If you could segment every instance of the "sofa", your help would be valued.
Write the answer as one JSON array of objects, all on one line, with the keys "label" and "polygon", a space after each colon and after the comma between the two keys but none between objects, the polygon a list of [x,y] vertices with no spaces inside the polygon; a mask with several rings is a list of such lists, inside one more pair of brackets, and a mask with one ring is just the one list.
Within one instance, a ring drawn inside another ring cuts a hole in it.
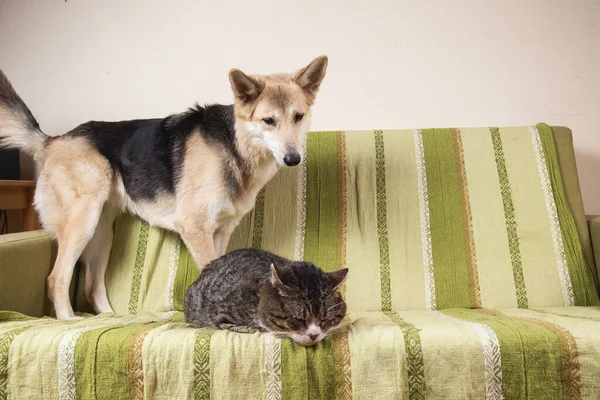
[{"label": "sofa", "polygon": [[275,336],[198,329],[186,324],[182,311],[185,290],[198,276],[197,268],[179,237],[125,214],[115,222],[115,237],[106,278],[109,298],[116,314],[92,315],[82,293],[84,272],[78,270],[72,284],[72,300],[82,321],[56,321],[45,293],[45,282],[57,250],[51,237],[41,231],[0,236],[0,356],[0,399],[190,399],[600,399],[600,303],[598,295],[598,269],[600,265],[600,220],[584,216],[570,129],[539,124],[523,127],[315,132],[308,136],[305,162],[296,168],[284,169],[259,193],[254,210],[245,217],[232,238],[229,248],[259,247],[290,258],[310,260],[326,271],[349,267],[349,276],[342,290],[349,308],[344,326],[314,347],[303,347]]}]

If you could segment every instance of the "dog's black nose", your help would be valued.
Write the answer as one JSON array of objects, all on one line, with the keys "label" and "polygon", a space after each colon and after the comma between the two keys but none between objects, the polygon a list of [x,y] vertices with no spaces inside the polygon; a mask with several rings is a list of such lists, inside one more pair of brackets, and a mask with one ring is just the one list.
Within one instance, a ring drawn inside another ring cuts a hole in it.
[{"label": "dog's black nose", "polygon": [[318,334],[308,334],[309,338],[313,341],[318,337]]},{"label": "dog's black nose", "polygon": [[296,166],[300,163],[301,159],[301,157],[299,153],[295,152],[289,152],[284,155],[283,160],[286,166]]}]

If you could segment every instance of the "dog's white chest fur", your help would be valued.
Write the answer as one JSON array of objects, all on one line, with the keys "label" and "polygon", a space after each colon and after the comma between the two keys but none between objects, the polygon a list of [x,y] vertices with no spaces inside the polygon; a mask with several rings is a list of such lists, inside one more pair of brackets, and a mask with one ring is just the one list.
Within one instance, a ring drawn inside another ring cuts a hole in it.
[{"label": "dog's white chest fur", "polygon": [[[237,225],[243,216],[253,208],[258,192],[274,175],[278,171],[277,163],[273,157],[261,162],[253,168],[252,173],[244,179],[241,170],[228,166],[226,160],[227,155],[207,144],[201,136],[197,135],[189,140],[181,179],[176,189],[174,226],[191,223],[191,219],[196,219],[195,225],[207,233],[218,231],[229,225]],[[241,186],[238,193],[232,193],[231,188],[227,183],[223,168],[231,168],[229,173],[237,177]]]},{"label": "dog's white chest fur", "polygon": [[241,192],[237,198],[233,199],[226,195],[221,195],[214,199],[210,207],[209,218],[213,219],[218,227],[231,223],[238,224],[242,217],[252,210],[255,205],[258,193],[275,174],[278,169],[277,164],[274,160],[270,160],[259,167],[255,173],[251,178],[247,188]]}]

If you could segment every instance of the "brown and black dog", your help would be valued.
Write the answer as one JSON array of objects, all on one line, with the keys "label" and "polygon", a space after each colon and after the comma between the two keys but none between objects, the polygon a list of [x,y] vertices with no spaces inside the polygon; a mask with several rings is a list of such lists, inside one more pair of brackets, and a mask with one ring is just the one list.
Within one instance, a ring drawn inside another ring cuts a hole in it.
[{"label": "brown and black dog", "polygon": [[235,68],[228,73],[234,96],[234,105],[198,106],[166,118],[108,122],[89,121],[60,136],[51,137],[44,134],[30,111],[0,70],[0,145],[19,149],[33,155],[42,167],[35,194],[35,204],[42,226],[58,240],[58,255],[53,269],[47,280],[47,289],[58,319],[75,319],[68,293],[75,263],[81,258],[86,268],[85,295],[96,312],[113,312],[107,296],[104,278],[113,238],[113,222],[118,215],[125,212],[136,214],[153,225],[178,232],[200,268],[225,253],[230,236],[243,216],[253,208],[257,194],[282,166],[295,166],[300,163],[310,120],[310,110],[327,69],[328,57],[321,56],[293,74],[247,75]]}]

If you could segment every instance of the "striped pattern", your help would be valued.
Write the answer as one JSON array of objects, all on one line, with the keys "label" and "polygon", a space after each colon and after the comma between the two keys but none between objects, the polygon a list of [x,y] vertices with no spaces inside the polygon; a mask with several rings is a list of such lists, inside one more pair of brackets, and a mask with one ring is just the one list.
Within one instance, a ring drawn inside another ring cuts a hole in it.
[{"label": "striped pattern", "polygon": [[548,171],[550,182],[553,189],[553,195],[557,210],[569,273],[576,305],[587,304],[595,304],[597,293],[594,288],[587,285],[588,280],[593,279],[590,269],[581,270],[580,266],[587,264],[582,253],[574,218],[570,212],[564,212],[565,209],[570,210],[567,199],[566,194],[563,190],[555,190],[563,187],[563,181],[560,171],[552,128],[544,124],[537,124],[536,128],[539,134],[541,140]]},{"label": "striped pattern", "polygon": [[304,247],[306,223],[306,181],[307,177],[306,162],[306,144],[304,147],[303,154],[305,155],[304,160],[298,167],[299,171],[298,175],[297,190],[296,215],[296,225],[294,259],[301,260],[304,258]]},{"label": "striped pattern", "polygon": [[142,330],[134,334],[128,347],[127,360],[127,368],[129,388],[129,395],[131,399],[143,399],[144,391],[142,351],[142,347],[144,340],[149,332],[149,330]]},{"label": "striped pattern", "polygon": [[573,334],[559,325],[544,321],[540,323],[552,330],[556,335],[561,348],[562,370],[561,377],[563,384],[563,393],[565,399],[581,399],[581,387],[580,368],[577,344]]},{"label": "striped pattern", "polygon": [[425,399],[426,387],[423,354],[419,331],[414,325],[409,323],[403,319],[396,313],[392,312],[385,313],[390,320],[400,328],[404,337],[406,356],[406,366],[408,374],[408,390],[410,399]]},{"label": "striped pattern", "polygon": [[468,274],[471,304],[472,308],[481,308],[482,304],[477,265],[477,260],[472,221],[472,214],[465,166],[464,151],[461,134],[459,129],[453,129],[454,148],[456,155],[456,162],[458,173],[459,184],[461,189],[461,204],[465,238]]},{"label": "striped pattern", "polygon": [[519,240],[514,212],[515,212],[512,197],[509,179],[506,167],[505,157],[502,146],[501,136],[498,128],[490,128],[494,149],[503,202],[506,224],[506,229],[508,237],[510,249],[510,254],[512,265],[517,298],[517,303],[520,308],[528,308],[527,292],[524,279]]},{"label": "striped pattern", "polygon": [[165,309],[168,311],[175,311],[174,302],[174,290],[175,282],[180,255],[180,251],[181,241],[178,237],[174,237],[172,242],[169,260],[169,272],[167,284],[166,295]]},{"label": "striped pattern", "polygon": [[256,208],[243,219],[232,238],[230,248],[261,247],[290,258],[310,260],[327,272],[347,267],[350,272],[343,292],[349,306],[349,325],[311,349],[271,336],[237,334],[223,331],[195,330],[185,324],[181,312],[185,290],[199,275],[189,253],[176,236],[126,215],[118,220],[107,276],[110,301],[118,314],[140,314],[128,317],[99,316],[68,322],[29,319],[14,313],[0,312],[0,398],[77,398],[366,398],[595,398],[600,391],[597,373],[600,369],[600,318],[599,301],[582,254],[564,192],[549,126],[514,128],[431,129],[411,131],[315,132],[308,136],[305,161],[297,168],[283,170],[258,196]]},{"label": "striped pattern", "polygon": [[265,357],[265,361],[266,399],[269,400],[278,400],[282,398],[281,363],[281,340],[271,335],[264,335],[264,342],[265,347],[264,351]]},{"label": "striped pattern", "polygon": [[384,311],[390,311],[392,307],[391,300],[391,286],[389,256],[389,250],[386,209],[387,209],[386,193],[384,149],[383,132],[379,130],[375,132],[375,140],[376,162],[375,166],[376,172],[376,192],[377,214],[377,230],[379,242],[381,285],[381,309]]},{"label": "striped pattern", "polygon": [[[432,129],[408,131],[382,131],[314,132],[308,136],[304,160],[297,168],[283,170],[258,195],[255,209],[243,219],[232,237],[230,248],[260,247],[287,257],[312,261],[328,272],[347,267],[350,271],[346,284],[341,289],[352,311],[417,309],[440,310],[448,308],[531,307],[600,304],[578,242],[571,240],[578,236],[564,195],[550,127],[539,125],[535,127],[507,128]],[[185,290],[198,277],[198,271],[186,248],[175,235],[126,216],[118,220],[115,244],[107,273],[107,286],[111,303],[118,314],[182,310]]]},{"label": "striped pattern", "polygon": [[430,213],[427,189],[427,180],[426,167],[424,155],[422,134],[420,130],[415,130],[413,134],[414,136],[415,150],[417,161],[418,190],[419,194],[421,229],[420,233],[421,241],[425,282],[425,307],[430,310],[436,310],[435,286],[435,282],[433,264],[431,235],[430,224]]},{"label": "striped pattern", "polygon": [[86,327],[71,331],[63,337],[58,347],[58,360],[57,364],[58,368],[58,385],[59,399],[64,400],[76,399],[75,364],[75,346],[81,334],[93,328],[91,327]]},{"label": "striped pattern", "polygon": [[8,367],[8,355],[11,343],[14,338],[28,328],[16,328],[0,335],[0,399],[6,399],[8,394],[7,393]]},{"label": "striped pattern", "polygon": [[[485,399],[503,399],[502,388],[502,358],[500,350],[500,344],[496,333],[486,324],[471,322],[463,322],[475,330],[478,336],[480,337],[483,351],[483,362],[485,378]],[[440,312],[435,312],[438,316],[454,318]],[[457,321],[462,321],[458,318],[453,319]]]},{"label": "striped pattern", "polygon": [[[192,329],[183,322],[181,313],[172,314],[169,319],[138,317],[134,320],[102,316],[75,322],[24,320],[16,313],[0,312],[0,343],[11,342],[0,347],[0,372],[6,371],[0,398],[35,398],[39,392],[50,398],[153,398],[157,397],[206,399],[223,397],[240,398],[289,399],[311,397],[346,399],[377,393],[385,398],[436,398],[537,399],[542,398],[593,399],[600,391],[597,372],[600,367],[600,312],[588,307],[561,307],[561,308],[485,310],[451,309],[441,311],[364,312],[352,315],[348,332],[340,332],[313,348],[305,348],[269,335],[250,335]],[[344,357],[336,356],[335,346],[347,341],[348,351]]]},{"label": "striped pattern", "polygon": [[551,228],[552,238],[554,250],[556,255],[561,286],[565,306],[571,306],[575,304],[573,291],[568,269],[558,214],[554,200],[552,188],[548,172],[544,153],[539,133],[536,127],[530,127],[529,130],[531,135],[536,157],[537,165],[544,196],[547,211]]},{"label": "striped pattern", "polygon": [[499,341],[494,331],[488,326],[484,324],[474,324],[475,328],[481,337],[483,349],[486,389],[486,399],[494,400],[503,398],[502,391],[502,364]]},{"label": "striped pattern", "polygon": [[349,349],[349,341],[347,332],[340,331],[335,334],[333,343],[334,349],[334,356],[335,360],[337,397],[338,400],[350,400],[353,398],[352,393],[352,378],[351,357]]},{"label": "striped pattern", "polygon": [[[347,223],[347,179],[346,175],[347,171],[346,156],[346,137],[344,132],[339,132],[337,136],[337,151],[339,156],[338,161],[338,201],[337,205],[338,209],[338,226],[337,261],[338,269],[342,269],[346,267]],[[344,299],[346,298],[346,286],[342,285],[340,291]]]},{"label": "striped pattern", "polygon": [[252,240],[252,248],[261,248],[262,242],[262,234],[264,218],[264,209],[265,193],[264,188],[258,192],[255,205],[254,214],[254,218]]},{"label": "striped pattern", "polygon": [[[560,346],[561,370],[560,378],[562,382],[563,395],[565,399],[581,399],[581,385],[580,368],[577,345],[573,334],[566,329],[555,323],[550,322],[543,319],[532,317],[513,317],[525,321],[531,321],[553,332]],[[497,312],[501,315],[506,315],[499,311]]]},{"label": "striped pattern", "polygon": [[133,275],[131,287],[131,292],[129,300],[129,314],[136,314],[138,310],[138,306],[141,282],[143,271],[147,247],[147,243],[149,235],[149,230],[150,228],[148,223],[142,220],[137,243],[137,248],[135,262],[133,269]]},{"label": "striped pattern", "polygon": [[205,330],[200,330],[196,335],[195,339],[193,367],[194,373],[193,387],[194,399],[210,399],[210,392],[211,388],[209,364],[210,351],[210,347],[212,332]]}]

